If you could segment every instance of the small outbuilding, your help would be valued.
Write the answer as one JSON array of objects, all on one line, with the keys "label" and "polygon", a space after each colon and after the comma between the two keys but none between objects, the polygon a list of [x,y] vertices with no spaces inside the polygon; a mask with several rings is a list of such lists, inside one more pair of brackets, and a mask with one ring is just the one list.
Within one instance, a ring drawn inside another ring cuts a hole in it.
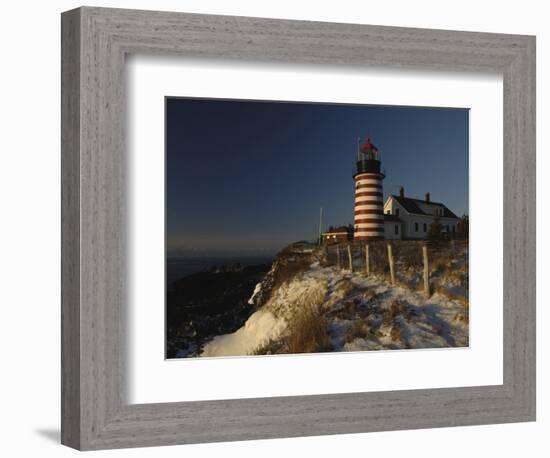
[{"label": "small outbuilding", "polygon": [[348,242],[352,237],[352,231],[349,227],[345,226],[334,228],[330,228],[328,231],[321,234],[322,242],[326,244],[333,244],[337,243]]}]

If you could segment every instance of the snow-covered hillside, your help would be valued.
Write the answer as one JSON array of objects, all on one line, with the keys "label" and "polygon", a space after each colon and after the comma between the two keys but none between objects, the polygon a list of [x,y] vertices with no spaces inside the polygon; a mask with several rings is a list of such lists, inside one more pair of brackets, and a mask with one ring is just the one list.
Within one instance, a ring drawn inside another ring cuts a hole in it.
[{"label": "snow-covered hillside", "polygon": [[241,328],[234,333],[217,336],[203,347],[201,356],[219,356],[333,351],[352,351],[417,348],[462,347],[469,345],[468,335],[469,319],[467,281],[467,265],[468,255],[467,248],[459,253],[459,257],[450,261],[446,267],[438,266],[434,272],[435,293],[427,300],[420,291],[401,282],[397,285],[392,285],[382,276],[366,276],[361,272],[352,272],[321,266],[319,258],[304,253],[290,258],[286,268],[294,262],[314,261],[283,280],[277,280],[277,262],[265,281],[257,285],[251,300],[262,297],[262,303]]}]

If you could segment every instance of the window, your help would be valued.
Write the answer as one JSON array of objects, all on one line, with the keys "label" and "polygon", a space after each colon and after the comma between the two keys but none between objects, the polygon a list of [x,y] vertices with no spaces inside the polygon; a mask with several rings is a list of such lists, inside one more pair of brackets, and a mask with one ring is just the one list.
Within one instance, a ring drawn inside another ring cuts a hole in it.
[{"label": "window", "polygon": [[425,222],[423,225],[423,232],[425,232],[426,234],[427,230],[427,225]]},{"label": "window", "polygon": [[453,225],[452,228],[452,232],[455,233],[456,231],[456,226]]},{"label": "window", "polygon": [[395,215],[398,216],[399,216],[399,208],[396,208],[395,211]]},{"label": "window", "polygon": [[419,226],[418,222],[415,222],[415,232],[418,232],[419,228]]},{"label": "window", "polygon": [[399,233],[399,225],[397,224],[396,223],[394,229],[395,235],[398,235]]},{"label": "window", "polygon": [[449,227],[450,226],[446,225],[446,230],[448,234],[450,232]]},{"label": "window", "polygon": [[387,210],[386,213],[387,214],[391,214],[391,210]]}]

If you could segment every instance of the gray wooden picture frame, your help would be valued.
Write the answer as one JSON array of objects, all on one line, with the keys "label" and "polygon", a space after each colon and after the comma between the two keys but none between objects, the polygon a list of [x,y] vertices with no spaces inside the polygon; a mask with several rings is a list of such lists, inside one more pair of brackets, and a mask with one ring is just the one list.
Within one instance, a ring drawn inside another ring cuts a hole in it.
[{"label": "gray wooden picture frame", "polygon": [[[82,450],[317,435],[527,421],[535,420],[535,37],[527,36],[327,23],[83,7],[62,14],[62,439],[63,444]],[[504,97],[504,338],[503,385],[451,388],[135,405],[127,404],[125,392],[126,225],[125,210],[126,189],[125,110],[125,56],[130,53],[171,54],[198,57],[323,64],[495,72],[503,75]]]}]

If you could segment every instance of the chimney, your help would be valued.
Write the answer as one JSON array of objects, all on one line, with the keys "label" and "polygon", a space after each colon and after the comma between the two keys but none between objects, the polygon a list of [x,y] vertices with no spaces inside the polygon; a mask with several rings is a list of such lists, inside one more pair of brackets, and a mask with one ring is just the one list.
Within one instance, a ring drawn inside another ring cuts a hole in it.
[{"label": "chimney", "polygon": [[426,203],[430,203],[430,194],[429,192],[425,194],[425,199]]},{"label": "chimney", "polygon": [[404,188],[405,187],[401,186],[399,192],[400,197],[404,198],[402,197],[404,197]]}]

